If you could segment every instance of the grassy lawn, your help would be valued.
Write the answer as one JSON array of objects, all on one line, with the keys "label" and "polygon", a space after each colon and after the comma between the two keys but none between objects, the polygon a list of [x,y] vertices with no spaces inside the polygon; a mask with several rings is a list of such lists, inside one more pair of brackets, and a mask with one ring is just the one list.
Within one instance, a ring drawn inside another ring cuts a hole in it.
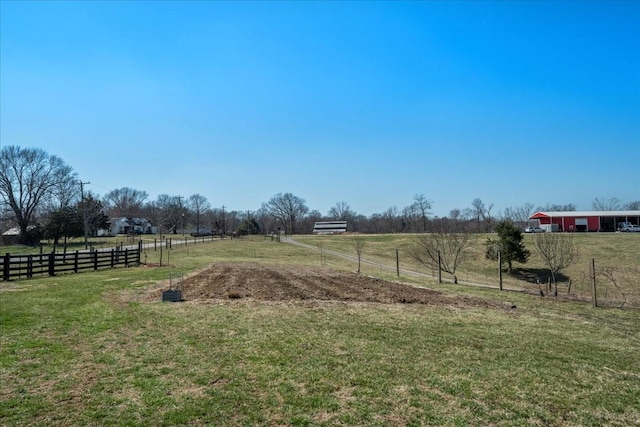
[{"label": "grassy lawn", "polygon": [[[168,267],[119,269],[0,284],[0,425],[327,425],[434,425],[561,426],[640,425],[640,311],[594,309],[587,303],[553,300],[520,293],[503,293],[490,289],[440,285],[421,279],[422,284],[439,289],[517,305],[516,309],[475,309],[435,308],[416,305],[319,302],[286,303],[239,300],[203,304],[141,303],[135,297],[150,285],[189,273],[217,261],[297,265],[327,264],[335,268],[354,270],[354,264],[331,256],[321,259],[318,252],[258,238],[227,240],[172,249]],[[373,236],[364,256],[388,262],[388,251],[408,244],[404,236]],[[346,248],[346,240],[326,237],[322,245]],[[391,273],[369,267],[368,274],[395,278]],[[149,263],[160,256],[155,250],[147,252]],[[637,260],[637,246],[629,261]]]}]

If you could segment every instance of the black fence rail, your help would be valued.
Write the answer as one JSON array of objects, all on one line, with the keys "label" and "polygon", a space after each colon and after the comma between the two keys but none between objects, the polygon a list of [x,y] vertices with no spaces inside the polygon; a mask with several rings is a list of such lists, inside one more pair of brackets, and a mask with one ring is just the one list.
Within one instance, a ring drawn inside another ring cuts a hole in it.
[{"label": "black fence rail", "polygon": [[139,244],[138,248],[116,248],[108,250],[78,251],[74,252],[25,255],[13,255],[6,253],[0,260],[0,269],[3,281],[26,279],[38,276],[53,276],[68,273],[77,273],[84,270],[95,270],[108,268],[123,267],[140,264],[141,248]]}]

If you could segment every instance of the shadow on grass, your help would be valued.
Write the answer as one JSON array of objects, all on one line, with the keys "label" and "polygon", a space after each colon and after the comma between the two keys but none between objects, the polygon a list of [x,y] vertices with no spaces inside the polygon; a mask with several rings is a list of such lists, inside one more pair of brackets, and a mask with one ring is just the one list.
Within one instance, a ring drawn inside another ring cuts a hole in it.
[{"label": "shadow on grass", "polygon": [[[535,284],[546,284],[548,280],[552,280],[551,272],[547,269],[535,268],[517,268],[512,270],[511,274],[514,278]],[[569,281],[569,277],[561,273],[556,274],[556,279],[558,283],[567,282]]]}]

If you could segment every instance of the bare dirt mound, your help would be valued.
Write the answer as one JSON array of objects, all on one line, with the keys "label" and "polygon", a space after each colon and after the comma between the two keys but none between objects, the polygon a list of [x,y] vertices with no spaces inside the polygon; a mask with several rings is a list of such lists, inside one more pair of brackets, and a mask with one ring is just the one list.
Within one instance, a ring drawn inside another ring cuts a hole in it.
[{"label": "bare dirt mound", "polygon": [[[214,300],[247,299],[267,301],[305,301],[309,300],[328,301],[420,304],[441,306],[476,307],[499,307],[499,304],[477,298],[445,294],[441,292],[383,280],[347,272],[318,267],[286,266],[271,266],[247,264],[220,263],[185,279],[180,286],[184,301],[203,301]],[[163,290],[157,288],[145,296],[145,301],[159,301]]]}]

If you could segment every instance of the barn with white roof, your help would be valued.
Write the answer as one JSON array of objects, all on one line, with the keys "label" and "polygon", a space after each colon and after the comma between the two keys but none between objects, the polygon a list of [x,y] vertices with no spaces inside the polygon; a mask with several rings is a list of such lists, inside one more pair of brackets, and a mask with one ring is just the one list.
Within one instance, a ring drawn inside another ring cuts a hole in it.
[{"label": "barn with white roof", "polygon": [[620,223],[628,223],[640,225],[640,210],[628,210],[626,211],[576,211],[554,212],[537,212],[528,219],[533,220],[538,220],[541,227],[545,225],[555,225],[552,227],[558,231],[573,232],[611,232],[616,231]]}]

